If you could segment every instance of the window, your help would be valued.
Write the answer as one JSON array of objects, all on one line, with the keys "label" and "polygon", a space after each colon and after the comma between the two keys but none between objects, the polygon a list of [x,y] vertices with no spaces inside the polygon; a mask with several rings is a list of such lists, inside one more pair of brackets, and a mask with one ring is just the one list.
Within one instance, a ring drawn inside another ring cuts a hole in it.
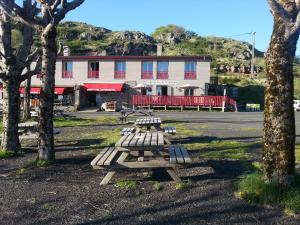
[{"label": "window", "polygon": [[115,64],[115,74],[114,78],[117,79],[125,79],[126,71],[126,62],[124,61],[116,61]]},{"label": "window", "polygon": [[186,61],[185,64],[185,79],[197,79],[196,71],[197,63],[196,61]]},{"label": "window", "polygon": [[169,62],[165,61],[161,61],[157,63],[157,79],[168,79],[168,72]]},{"label": "window", "polygon": [[73,62],[69,61],[67,61],[63,63],[63,71],[62,78],[68,79],[73,78]]},{"label": "window", "polygon": [[93,79],[98,79],[99,77],[99,62],[90,62],[89,65],[88,78]]},{"label": "window", "polygon": [[151,61],[143,61],[142,64],[142,70],[141,79],[153,79],[153,62]]}]

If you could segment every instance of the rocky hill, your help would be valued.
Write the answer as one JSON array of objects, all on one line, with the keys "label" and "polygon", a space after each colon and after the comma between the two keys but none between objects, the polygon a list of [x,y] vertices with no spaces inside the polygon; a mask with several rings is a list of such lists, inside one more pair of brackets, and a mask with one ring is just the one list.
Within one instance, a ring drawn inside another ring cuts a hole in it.
[{"label": "rocky hill", "polygon": [[[100,55],[105,53],[108,55],[156,55],[157,43],[163,43],[164,55],[191,55],[208,54],[212,56],[213,60],[213,67],[217,67],[217,65],[248,65],[251,58],[251,50],[252,46],[248,43],[220,37],[204,37],[200,36],[194,32],[186,30],[185,28],[174,25],[163,26],[158,28],[150,35],[144,33],[139,31],[114,31],[101,27],[96,27],[85,23],[75,22],[62,22],[58,28],[59,40],[65,45],[69,46],[73,55]],[[257,50],[255,52],[256,57],[262,57],[264,53]]]}]

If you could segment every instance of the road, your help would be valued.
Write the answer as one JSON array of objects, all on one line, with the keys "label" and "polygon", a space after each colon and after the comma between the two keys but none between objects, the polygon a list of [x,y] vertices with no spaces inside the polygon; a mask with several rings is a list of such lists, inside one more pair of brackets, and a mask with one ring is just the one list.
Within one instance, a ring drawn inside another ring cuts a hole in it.
[{"label": "road", "polygon": [[[168,122],[180,121],[185,122],[187,126],[193,125],[197,124],[202,125],[202,135],[224,139],[251,141],[262,137],[263,121],[263,112],[237,112],[239,113],[228,112],[224,113],[220,112],[196,112],[186,111],[180,112],[170,111],[166,112],[162,111],[157,111],[159,112],[155,112],[155,116],[161,117],[163,121]],[[104,116],[111,115],[120,116],[120,113],[92,112],[94,111],[82,111],[80,112],[72,113],[72,115],[83,117],[95,117],[103,115]],[[295,116],[296,124],[296,130],[297,142],[300,143],[300,112],[296,112]]]}]

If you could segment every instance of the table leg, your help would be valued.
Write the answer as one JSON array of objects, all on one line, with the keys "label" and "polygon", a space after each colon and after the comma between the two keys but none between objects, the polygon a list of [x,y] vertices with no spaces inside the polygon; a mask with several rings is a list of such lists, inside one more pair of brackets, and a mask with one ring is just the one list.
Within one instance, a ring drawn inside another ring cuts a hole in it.
[{"label": "table leg", "polygon": [[174,181],[178,182],[182,182],[181,178],[176,174],[173,168],[166,168],[167,173],[169,174]]},{"label": "table leg", "polygon": [[171,145],[171,144],[170,140],[165,137],[164,136],[164,141],[167,145]]},{"label": "table leg", "polygon": [[144,160],[144,151],[139,151],[138,153],[138,157],[137,161],[139,162],[143,162]]},{"label": "table leg", "polygon": [[101,182],[100,185],[107,185],[116,172],[114,171],[110,172],[108,172]]}]

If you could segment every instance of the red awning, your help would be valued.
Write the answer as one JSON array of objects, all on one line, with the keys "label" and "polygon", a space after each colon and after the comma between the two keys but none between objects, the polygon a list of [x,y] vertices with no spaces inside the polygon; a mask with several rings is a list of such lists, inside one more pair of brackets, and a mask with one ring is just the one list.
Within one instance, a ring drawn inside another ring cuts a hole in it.
[{"label": "red awning", "polygon": [[55,87],[54,93],[58,95],[63,95],[65,88],[59,87]]},{"label": "red awning", "polygon": [[[30,89],[30,93],[33,94],[40,94],[41,90],[41,88],[39,87],[33,87]],[[19,90],[21,94],[24,94],[24,87],[21,87]]]},{"label": "red awning", "polygon": [[85,87],[87,91],[105,92],[121,92],[123,88],[124,83],[85,83],[84,86]]}]

